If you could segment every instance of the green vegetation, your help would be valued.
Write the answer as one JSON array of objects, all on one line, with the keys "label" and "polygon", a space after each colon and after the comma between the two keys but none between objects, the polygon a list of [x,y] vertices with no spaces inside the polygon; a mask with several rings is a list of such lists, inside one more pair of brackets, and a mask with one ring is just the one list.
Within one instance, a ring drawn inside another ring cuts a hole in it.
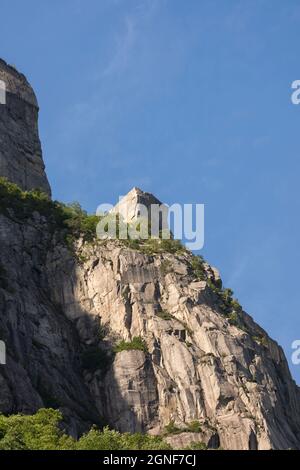
[{"label": "green vegetation", "polygon": [[98,338],[100,341],[104,339],[106,336],[108,332],[107,329],[107,327],[103,326],[104,325],[99,324],[98,329]]},{"label": "green vegetation", "polygon": [[167,233],[170,238],[164,238],[166,233],[160,232],[158,236],[152,238],[151,233],[151,227],[149,223],[147,228],[142,230],[141,224],[136,225],[135,222],[132,224],[127,224],[117,214],[110,217],[106,217],[107,222],[103,229],[108,233],[108,239],[110,229],[112,229],[115,234],[116,238],[120,240],[127,247],[141,252],[150,256],[163,253],[170,253],[177,254],[185,252],[185,248],[179,240],[174,240],[170,232]]},{"label": "green vegetation", "polygon": [[201,426],[199,421],[195,420],[191,422],[190,422],[187,427],[187,431],[195,433],[200,433],[201,431]]},{"label": "green vegetation", "polygon": [[219,307],[223,315],[227,317],[231,325],[235,325],[242,329],[246,329],[242,321],[240,314],[242,312],[242,308],[237,299],[233,299],[233,291],[228,288],[222,288],[221,281],[218,280],[216,281],[208,277],[204,266],[204,259],[200,256],[193,256],[190,262],[190,266],[192,270],[193,275],[195,279],[205,280],[208,286],[213,293],[217,296],[218,302]]},{"label": "green vegetation", "polygon": [[162,240],[152,240],[152,243],[156,241],[156,246],[158,250],[159,251],[171,253],[175,254],[179,254],[185,252],[185,248],[182,244],[180,240],[175,240],[171,238],[170,239]]},{"label": "green vegetation", "polygon": [[233,311],[238,313],[242,311],[242,308],[238,301],[232,297],[234,292],[230,289],[226,288],[227,289],[221,289],[220,292],[221,302],[221,307],[223,311],[225,314],[229,314],[233,312]]},{"label": "green vegetation", "polygon": [[242,308],[237,299],[233,299],[233,291],[228,288],[220,288],[217,284],[213,283],[211,279],[208,279],[207,282],[208,285],[211,290],[218,298],[219,307],[222,313],[228,318],[230,323],[240,327],[242,326],[242,322],[240,320],[240,313],[242,312]]},{"label": "green vegetation", "polygon": [[0,415],[0,450],[38,450],[71,449],[75,448],[75,441],[70,437],[61,432],[58,426],[62,418],[61,412],[51,409],[41,409],[33,416],[14,415],[7,417]]},{"label": "green vegetation", "polygon": [[[35,212],[46,218],[48,232],[60,234],[62,240],[72,249],[75,240],[82,237],[85,242],[92,242],[97,239],[96,228],[102,217],[87,214],[77,202],[67,205],[50,199],[46,194],[39,190],[23,191],[15,184],[0,176],[0,212],[10,218],[22,220],[31,218]],[[206,281],[211,291],[217,295],[221,312],[228,318],[230,323],[234,324],[240,328],[245,329],[239,313],[243,310],[237,300],[233,298],[233,293],[231,289],[222,289],[220,284],[208,278],[204,267],[204,259],[200,256],[192,256],[190,265],[194,278]],[[120,240],[127,246],[151,256],[165,253],[180,254],[187,251],[179,240],[169,239],[163,239],[161,233],[159,238]],[[0,287],[9,290],[5,268],[0,266]],[[162,275],[172,271],[172,262],[164,260],[161,266]],[[117,218],[117,237],[120,233],[121,221]],[[86,261],[85,254],[79,254],[78,259],[82,262]]]},{"label": "green vegetation", "polygon": [[231,312],[228,316],[228,320],[231,325],[233,325],[238,326],[239,322],[239,317],[236,311]]},{"label": "green vegetation", "polygon": [[193,275],[195,279],[206,280],[206,275],[204,267],[204,261],[202,256],[193,256],[190,262],[191,270],[192,268]]},{"label": "green vegetation", "polygon": [[201,426],[199,421],[195,420],[189,423],[184,427],[178,428],[180,427],[176,426],[174,420],[172,420],[166,425],[164,429],[164,433],[165,435],[174,434],[179,434],[184,432],[199,433],[202,431]]},{"label": "green vegetation", "polygon": [[206,444],[202,442],[194,442],[190,444],[191,445],[187,447],[183,450],[207,450],[208,448]]},{"label": "green vegetation", "polygon": [[96,229],[98,222],[99,224],[100,217],[95,215],[88,215],[87,212],[82,209],[79,203],[76,202],[68,205],[63,205],[60,203],[58,203],[63,213],[64,217],[64,224],[67,228],[70,236],[73,238],[79,238],[81,235],[85,241],[90,242],[96,239]]},{"label": "green vegetation", "polygon": [[126,246],[134,250],[139,250],[140,248],[140,240],[134,239],[135,240],[128,239],[123,242],[127,245]]},{"label": "green vegetation", "polygon": [[169,273],[173,271],[173,267],[171,261],[167,260],[164,260],[161,264],[160,268],[161,272],[163,275],[167,275]]},{"label": "green vegetation", "polygon": [[171,238],[169,239],[154,238],[150,238],[145,240],[140,239],[134,240],[123,240],[124,243],[129,247],[139,251],[150,256],[157,254],[170,253],[175,254],[179,254],[185,252],[185,248],[179,240],[175,240]]},{"label": "green vegetation", "polygon": [[163,441],[162,437],[138,433],[133,434],[127,433],[122,434],[106,427],[101,431],[93,427],[86,435],[82,436],[76,444],[76,449],[81,450],[168,450],[172,449],[170,445]]},{"label": "green vegetation", "polygon": [[[0,177],[0,212],[10,218],[22,220],[31,218],[34,211],[47,218],[48,230],[52,232],[59,231],[67,244],[71,247],[74,241],[80,237],[87,242],[91,242],[97,239],[96,228],[102,217],[95,215],[90,215],[81,208],[80,204],[76,202],[68,205],[57,201],[53,201],[44,193],[38,189],[29,191],[22,191],[16,184],[9,182],[6,178]],[[162,239],[162,234],[160,238],[138,239],[133,239],[121,240],[125,245],[133,249],[142,251],[146,254],[150,255],[168,252],[171,253],[180,253],[186,250],[179,240],[169,239]],[[121,223],[122,223],[128,234],[129,226],[120,221],[117,216],[116,227],[116,235],[118,239],[120,235]],[[85,261],[84,256],[82,261]]]},{"label": "green vegetation", "polygon": [[171,422],[166,425],[164,429],[164,433],[165,435],[172,434],[178,434],[182,432],[183,432],[183,430],[175,425],[175,423],[173,419]]},{"label": "green vegetation", "polygon": [[140,337],[134,337],[131,342],[127,342],[124,340],[120,341],[114,348],[114,352],[117,353],[127,350],[140,350],[146,353],[147,351],[147,346],[144,340]]},{"label": "green vegetation", "polygon": [[260,335],[262,336],[253,336],[252,339],[259,344],[265,347],[269,346],[268,345],[268,341],[266,336],[264,335]]},{"label": "green vegetation", "polygon": [[235,326],[240,329],[247,333],[249,333],[248,327],[247,326],[243,320],[243,318],[240,313],[242,313],[240,311],[236,312],[238,311],[233,310],[227,317],[230,324],[231,325]]},{"label": "green vegetation", "polygon": [[165,320],[171,320],[175,318],[168,312],[164,310],[161,310],[157,312],[156,315],[157,316],[162,319]]},{"label": "green vegetation", "polygon": [[91,241],[96,238],[96,227],[101,217],[94,215],[89,215],[81,207],[78,203],[67,205],[56,201],[52,201],[46,194],[39,190],[23,191],[15,184],[10,182],[4,178],[0,176],[0,213],[12,218],[24,220],[32,217],[33,213],[36,212],[47,218],[48,228],[51,232],[60,231],[64,240],[69,243],[82,236],[85,241]]},{"label": "green vegetation", "polygon": [[126,433],[123,434],[105,427],[102,431],[94,427],[77,441],[63,432],[60,427],[62,419],[62,415],[59,411],[51,409],[41,409],[34,415],[26,416],[18,414],[7,417],[0,414],[0,450],[140,450],[166,450],[171,448],[161,437],[138,433],[134,434]]}]

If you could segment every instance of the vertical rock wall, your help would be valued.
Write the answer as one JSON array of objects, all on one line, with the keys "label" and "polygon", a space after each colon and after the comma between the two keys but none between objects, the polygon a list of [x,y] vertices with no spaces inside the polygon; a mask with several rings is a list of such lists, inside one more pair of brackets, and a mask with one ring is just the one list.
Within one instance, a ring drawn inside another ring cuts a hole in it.
[{"label": "vertical rock wall", "polygon": [[0,175],[19,185],[24,190],[39,188],[51,197],[51,190],[48,182],[42,157],[42,152],[38,132],[38,105],[36,97],[31,87],[24,76],[0,59],[0,80],[5,83],[6,93],[6,103],[0,104]]}]

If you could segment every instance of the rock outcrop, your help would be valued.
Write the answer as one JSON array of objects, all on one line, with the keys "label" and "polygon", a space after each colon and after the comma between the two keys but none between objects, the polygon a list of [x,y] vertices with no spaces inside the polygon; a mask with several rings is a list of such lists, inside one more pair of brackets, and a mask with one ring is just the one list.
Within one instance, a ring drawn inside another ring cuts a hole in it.
[{"label": "rock outcrop", "polygon": [[[182,448],[193,442],[204,442],[208,447],[230,449],[300,449],[300,392],[290,374],[283,350],[233,301],[229,312],[223,305],[227,302],[218,271],[183,249],[146,251],[117,240],[97,240],[85,242],[79,237],[71,250],[61,233],[61,227],[53,227],[53,221],[35,210],[29,216],[0,205],[0,339],[6,342],[7,364],[0,366],[0,411],[7,414],[19,412],[32,413],[41,407],[58,407],[63,411],[67,428],[75,436],[94,424],[106,423],[121,431],[137,431],[158,434],[168,431],[167,440],[175,447]],[[137,343],[135,348],[117,347],[121,341]],[[7,128],[1,127],[0,139],[8,143]]]},{"label": "rock outcrop", "polygon": [[36,97],[33,90],[24,76],[0,59],[0,80],[5,83],[6,93],[6,104],[0,104],[0,175],[6,177],[11,181],[19,185],[22,189],[27,190],[39,188],[50,196],[51,194],[50,187],[45,173],[40,142],[38,132],[38,105]]},{"label": "rock outcrop", "polygon": [[168,206],[159,201],[155,196],[150,193],[145,192],[135,186],[131,191],[119,201],[111,211],[111,213],[117,213],[125,223],[131,224],[142,220],[146,220],[152,228],[153,232],[153,235],[158,235],[160,231],[169,231],[168,216]]},{"label": "rock outcrop", "polygon": [[[300,448],[300,402],[299,389],[292,380],[282,349],[245,313],[241,313],[241,324],[234,324],[222,314],[216,293],[211,290],[209,282],[195,279],[191,265],[193,255],[187,252],[176,254],[167,253],[150,256],[126,247],[118,241],[96,242],[92,244],[77,243],[76,251],[80,262],[48,227],[47,220],[36,213],[24,224],[2,215],[0,223],[0,262],[5,278],[0,285],[0,336],[7,344],[7,365],[0,368],[0,410],[5,413],[32,412],[42,406],[58,406],[64,411],[69,428],[75,435],[93,422],[105,422],[122,431],[161,433],[171,422],[184,433],[167,437],[175,445],[197,440],[229,449]],[[112,355],[113,345],[121,340],[130,341],[135,337],[144,338],[147,350],[125,350]],[[93,358],[94,351],[103,352],[103,358],[92,368],[85,364],[84,357]],[[199,422],[201,432],[189,433],[185,431],[195,419]],[[204,265],[209,279],[214,275],[210,266]]]}]

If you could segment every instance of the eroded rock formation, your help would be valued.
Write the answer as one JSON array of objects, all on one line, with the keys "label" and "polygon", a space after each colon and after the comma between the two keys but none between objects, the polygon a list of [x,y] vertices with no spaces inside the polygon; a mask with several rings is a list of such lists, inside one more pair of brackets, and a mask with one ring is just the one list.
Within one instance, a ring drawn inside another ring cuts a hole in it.
[{"label": "eroded rock formation", "polygon": [[50,187],[45,173],[40,142],[38,132],[38,104],[33,90],[27,81],[24,75],[20,74],[14,67],[10,66],[0,59],[0,80],[5,83],[6,93],[6,104],[0,104],[0,175],[6,177],[11,181],[19,185],[24,190],[39,188],[49,195],[51,194]]},{"label": "eroded rock formation", "polygon": [[[72,252],[46,217],[34,210],[30,217],[20,218],[13,210],[1,211],[0,217],[0,338],[7,343],[7,364],[0,367],[0,411],[7,414],[19,412],[31,413],[44,406],[58,407],[63,411],[69,432],[76,435],[93,424],[107,423],[118,430],[162,433],[167,425],[177,429],[177,433],[165,437],[173,446],[183,447],[192,442],[205,442],[209,447],[229,449],[272,449],[300,448],[300,391],[291,377],[283,351],[245,312],[233,310],[225,315],[220,297],[221,281],[217,270],[205,263],[196,269],[193,255],[188,251],[145,253],[116,240],[86,242],[78,239]],[[27,165],[26,155],[7,149],[3,154],[2,141],[8,146],[14,128],[0,127],[1,158],[16,158],[16,163],[2,164],[1,169],[14,165],[13,180],[26,185],[23,169],[18,177],[18,165]],[[35,100],[28,105],[22,101],[17,130],[36,117],[37,110]],[[131,341],[136,337],[143,341],[143,348],[113,352],[120,340]],[[16,139],[20,148],[24,144],[21,134]],[[34,99],[30,92],[29,101]]]}]

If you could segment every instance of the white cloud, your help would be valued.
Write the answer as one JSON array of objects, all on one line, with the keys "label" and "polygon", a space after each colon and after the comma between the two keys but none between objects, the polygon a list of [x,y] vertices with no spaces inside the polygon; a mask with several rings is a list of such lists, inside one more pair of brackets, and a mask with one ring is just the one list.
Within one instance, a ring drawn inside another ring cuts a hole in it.
[{"label": "white cloud", "polygon": [[115,48],[115,52],[109,63],[106,67],[102,75],[105,76],[109,76],[127,66],[131,53],[131,52],[134,47],[137,36],[136,23],[136,19],[132,16],[126,16],[124,21],[125,25],[125,30],[122,34],[118,34],[115,39],[116,44]]},{"label": "white cloud", "polygon": [[158,0],[144,0],[137,5],[131,12],[126,14],[123,20],[122,30],[117,32],[114,38],[114,52],[109,62],[101,75],[102,77],[106,77],[125,69],[129,64],[130,60],[143,28],[143,22],[151,19],[157,12],[161,4]]}]

